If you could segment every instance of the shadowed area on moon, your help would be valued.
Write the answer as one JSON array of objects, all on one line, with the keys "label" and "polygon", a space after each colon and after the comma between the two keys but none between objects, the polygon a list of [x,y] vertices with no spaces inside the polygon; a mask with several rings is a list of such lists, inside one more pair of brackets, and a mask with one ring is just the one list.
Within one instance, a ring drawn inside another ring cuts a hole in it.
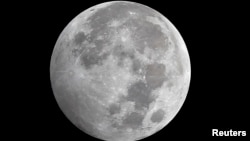
[{"label": "shadowed area on moon", "polygon": [[[82,31],[77,32],[71,41],[69,53],[71,57],[78,58],[80,67],[87,71],[92,69],[95,66],[102,66],[111,54],[118,60],[116,65],[123,69],[125,60],[127,59],[131,60],[130,74],[144,79],[137,80],[127,86],[127,96],[121,96],[117,103],[114,103],[108,106],[108,111],[110,116],[120,113],[123,107],[120,105],[126,102],[134,102],[134,109],[136,109],[122,118],[122,125],[112,124],[112,126],[120,130],[129,128],[136,129],[141,128],[145,113],[141,113],[137,111],[147,111],[151,103],[154,102],[156,97],[151,93],[155,90],[161,87],[165,81],[170,81],[168,74],[165,73],[167,69],[165,65],[156,61],[150,64],[143,63],[135,54],[136,51],[141,55],[145,55],[145,48],[150,48],[156,53],[165,53],[171,48],[168,45],[168,41],[170,37],[166,37],[160,26],[149,22],[145,20],[147,16],[155,17],[155,13],[150,8],[137,4],[132,3],[118,2],[98,10],[91,16],[87,19],[92,30],[91,34],[87,34]],[[68,118],[79,128],[85,132],[93,136],[113,138],[108,135],[101,135],[100,131],[98,132],[95,124],[103,120],[103,116],[106,114],[102,105],[96,103],[91,99],[83,95],[91,95],[101,101],[103,97],[101,93],[94,90],[87,89],[87,87],[82,87],[80,83],[76,86],[76,84],[69,82],[58,86],[53,83],[52,84],[55,95],[60,107]],[[114,43],[114,39],[120,31],[116,29],[127,27],[131,33],[129,43],[126,44],[121,41]],[[153,123],[160,123],[163,119],[165,112],[161,109],[154,111],[150,119]],[[114,19],[118,21],[126,20],[118,27],[107,27],[108,23]],[[175,61],[179,70],[179,74],[183,74],[184,70],[181,60],[176,57]],[[65,76],[64,81],[74,81],[71,76]],[[133,45],[133,50],[123,50],[129,45]],[[115,47],[111,50],[104,52],[104,47]],[[131,16],[128,11],[133,11],[138,16]],[[55,78],[51,75],[52,83],[55,82]],[[101,35],[103,39],[97,39]],[[62,54],[57,54],[62,58]],[[63,68],[65,67],[55,66],[59,68]],[[78,95],[81,95],[80,99]]]}]

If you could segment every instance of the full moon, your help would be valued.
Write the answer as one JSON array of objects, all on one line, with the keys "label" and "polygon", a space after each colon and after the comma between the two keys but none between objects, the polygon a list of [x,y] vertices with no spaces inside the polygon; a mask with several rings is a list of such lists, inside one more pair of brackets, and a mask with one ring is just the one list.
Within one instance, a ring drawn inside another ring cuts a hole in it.
[{"label": "full moon", "polygon": [[167,126],[170,121],[176,116],[183,104],[187,95],[189,87],[191,75],[190,61],[187,48],[181,35],[172,23],[160,13],[149,7],[135,2],[117,1],[98,4],[84,11],[71,20],[61,33],[55,45],[51,59],[50,66],[50,78],[53,91],[56,101],[64,114],[72,123],[82,131],[94,138],[110,141],[128,141],[139,140],[150,136]]}]

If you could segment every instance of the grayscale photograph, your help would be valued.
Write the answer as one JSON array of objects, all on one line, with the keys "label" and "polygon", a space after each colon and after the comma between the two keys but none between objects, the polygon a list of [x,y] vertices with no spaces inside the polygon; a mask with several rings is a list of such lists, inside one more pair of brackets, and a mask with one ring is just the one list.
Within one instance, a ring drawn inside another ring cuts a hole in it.
[{"label": "grayscale photograph", "polygon": [[2,99],[8,102],[3,109],[7,110],[8,126],[3,128],[8,140],[31,140],[106,141],[143,141],[190,140],[194,139],[205,140],[227,139],[232,136],[236,141],[245,140],[249,135],[249,112],[250,102],[248,97],[249,61],[247,21],[249,16],[248,3],[208,1],[150,1],[145,0],[123,1],[103,1],[97,0],[85,1],[47,1],[18,2],[3,6],[7,8],[3,13],[7,18],[2,18],[8,26],[1,27],[10,31],[4,36],[10,39],[8,43],[9,52],[2,52],[8,65],[2,65],[9,73],[3,87],[9,86],[7,91],[3,91],[3,95],[9,95],[9,99]]},{"label": "grayscale photograph", "polygon": [[86,133],[100,139],[114,141],[130,141],[135,140],[149,136],[160,130],[165,126],[173,119],[180,109],[186,97],[189,87],[191,70],[188,52],[184,41],[181,35],[176,28],[167,18],[157,11],[145,5],[133,2],[120,1],[102,3],[89,8],[78,15],[66,26],[60,35],[54,48],[53,54],[51,59],[50,70],[51,83],[55,97],[61,109],[65,115],[73,124]]}]

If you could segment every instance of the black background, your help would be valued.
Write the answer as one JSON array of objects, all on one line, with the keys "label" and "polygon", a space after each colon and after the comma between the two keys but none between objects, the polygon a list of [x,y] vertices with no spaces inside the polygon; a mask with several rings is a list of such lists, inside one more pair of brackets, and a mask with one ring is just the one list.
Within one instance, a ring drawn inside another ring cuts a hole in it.
[{"label": "black background", "polygon": [[[249,125],[247,124],[249,120],[249,99],[247,98],[249,94],[248,86],[249,82],[249,64],[248,53],[249,41],[245,24],[249,16],[247,16],[247,10],[244,3],[239,3],[195,2],[191,3],[159,1],[136,1],[154,9],[166,16],[175,26],[182,36],[186,44],[189,54],[191,62],[191,81],[187,97],[183,106],[173,120],[163,129],[144,140],[192,139],[196,137],[209,138],[219,138],[217,137],[212,137],[212,129],[229,130],[246,130],[249,135]],[[49,69],[52,52],[57,39],[64,28],[73,18],[83,11],[90,7],[103,2],[94,0],[90,1],[82,1],[80,2],[72,1],[48,2],[39,3],[39,2],[15,4],[15,7],[9,7],[17,12],[11,16],[14,30],[18,31],[16,37],[22,40],[11,41],[10,44],[17,42],[18,45],[13,45],[16,55],[11,61],[15,62],[14,69],[16,75],[14,84],[18,86],[16,89],[11,87],[9,92],[15,94],[10,107],[11,116],[9,116],[13,124],[10,129],[13,137],[22,137],[30,139],[44,139],[97,140],[84,133],[74,126],[63,114],[59,108],[54,97],[50,83]]]}]

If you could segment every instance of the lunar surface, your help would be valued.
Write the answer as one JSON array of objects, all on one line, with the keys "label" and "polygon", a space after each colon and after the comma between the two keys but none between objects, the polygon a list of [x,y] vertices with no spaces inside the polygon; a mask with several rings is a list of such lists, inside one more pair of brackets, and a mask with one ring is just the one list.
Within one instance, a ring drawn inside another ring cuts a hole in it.
[{"label": "lunar surface", "polygon": [[130,141],[143,139],[159,131],[167,125],[174,117],[180,109],[186,97],[189,87],[191,72],[189,55],[183,39],[180,34],[171,22],[161,14],[155,10],[147,6],[137,3],[121,1],[103,3],[92,7],[84,11],[75,17],[65,28],[60,35],[54,48],[51,60],[50,73],[51,83],[56,100],[60,108],[66,116],[74,125],[87,134],[98,139],[110,141]]}]

